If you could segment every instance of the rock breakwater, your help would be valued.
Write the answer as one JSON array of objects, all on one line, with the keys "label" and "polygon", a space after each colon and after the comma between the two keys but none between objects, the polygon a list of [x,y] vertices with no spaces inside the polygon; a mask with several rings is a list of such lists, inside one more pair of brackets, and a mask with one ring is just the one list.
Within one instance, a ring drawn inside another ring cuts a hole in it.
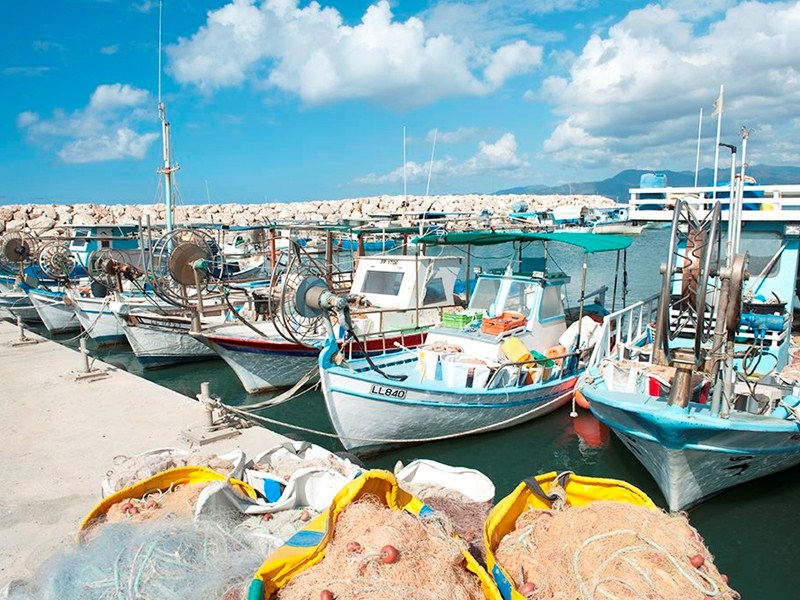
[{"label": "rock breakwater", "polygon": [[[341,219],[368,219],[372,214],[401,214],[400,221],[410,223],[415,215],[424,211],[478,213],[487,208],[499,215],[508,213],[516,202],[525,202],[530,210],[542,210],[563,205],[594,207],[614,206],[614,201],[606,197],[594,195],[473,195],[393,196],[385,195],[343,200],[250,204],[203,204],[178,206],[176,210],[176,222],[201,222],[231,225],[252,225],[287,219],[335,221]],[[47,204],[0,205],[0,232],[25,230],[42,234],[58,230],[60,224],[87,225],[106,223],[136,223],[140,218],[143,222],[148,216],[153,224],[163,222],[165,218],[165,204],[79,204],[69,205]]]}]

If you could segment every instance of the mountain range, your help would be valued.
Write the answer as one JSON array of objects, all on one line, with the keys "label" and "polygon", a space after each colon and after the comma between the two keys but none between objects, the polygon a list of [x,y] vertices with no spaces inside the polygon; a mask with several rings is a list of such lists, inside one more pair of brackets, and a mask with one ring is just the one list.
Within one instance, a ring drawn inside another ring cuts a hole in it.
[{"label": "mountain range", "polygon": [[[497,191],[496,194],[578,195],[601,195],[614,199],[619,202],[627,202],[629,198],[629,189],[639,187],[641,175],[655,172],[650,170],[629,169],[620,172],[613,177],[599,181],[574,183],[551,186],[541,184],[518,187]],[[800,167],[788,166],[748,165],[746,174],[755,178],[759,184],[785,184],[800,183]],[[694,186],[694,171],[675,171],[663,170],[656,172],[667,175],[667,186],[682,187]],[[698,171],[698,183],[702,186],[710,186],[713,182],[713,169],[708,168]],[[722,169],[719,176],[720,182],[729,180],[728,172]]]}]

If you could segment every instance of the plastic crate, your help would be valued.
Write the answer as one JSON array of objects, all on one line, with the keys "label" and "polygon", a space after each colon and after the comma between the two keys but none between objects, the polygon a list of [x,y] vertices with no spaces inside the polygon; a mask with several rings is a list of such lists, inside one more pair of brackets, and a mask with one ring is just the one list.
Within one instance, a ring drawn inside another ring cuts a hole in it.
[{"label": "plastic crate", "polygon": [[503,333],[523,327],[526,323],[526,318],[523,314],[514,312],[505,312],[496,317],[487,317],[482,320],[481,328],[481,332],[490,335],[499,335]]},{"label": "plastic crate", "polygon": [[478,312],[462,312],[456,313],[444,313],[442,319],[442,326],[448,328],[459,329],[464,327],[475,321],[482,319],[482,313]]}]

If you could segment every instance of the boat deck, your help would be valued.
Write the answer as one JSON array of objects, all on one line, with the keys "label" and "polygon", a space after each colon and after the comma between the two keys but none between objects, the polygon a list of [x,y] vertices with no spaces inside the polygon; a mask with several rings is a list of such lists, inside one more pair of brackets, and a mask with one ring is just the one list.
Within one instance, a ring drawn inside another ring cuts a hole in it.
[{"label": "boat deck", "polygon": [[[11,580],[30,574],[45,558],[70,543],[81,519],[100,499],[100,483],[118,455],[132,455],[151,449],[167,447],[189,448],[189,444],[181,439],[181,431],[202,422],[204,413],[199,402],[98,361],[92,367],[108,371],[109,377],[93,381],[75,381],[74,374],[81,369],[81,357],[76,351],[26,332],[27,337],[40,340],[38,344],[11,346],[19,337],[17,326],[0,321],[0,420],[3,424],[0,464],[0,590]],[[243,430],[236,437],[203,445],[202,452],[225,453],[240,447],[250,457],[287,439],[260,426]]]}]

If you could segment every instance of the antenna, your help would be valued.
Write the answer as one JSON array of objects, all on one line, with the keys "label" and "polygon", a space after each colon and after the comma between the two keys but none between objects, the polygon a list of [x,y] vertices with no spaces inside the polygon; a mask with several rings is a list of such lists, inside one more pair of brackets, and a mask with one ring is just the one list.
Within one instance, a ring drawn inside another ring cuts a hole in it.
[{"label": "antenna", "polygon": [[407,180],[406,167],[407,163],[406,154],[406,126],[403,126],[403,166],[404,202],[407,200]]},{"label": "antenna", "polygon": [[158,101],[159,107],[161,104],[161,88],[162,66],[162,1],[160,0],[159,3],[159,19],[158,42],[158,89],[157,93],[158,97]]},{"label": "antenna", "polygon": [[436,142],[438,132],[438,128],[434,130],[434,135],[430,162],[426,188],[426,198],[429,194],[429,191],[432,172]]}]

